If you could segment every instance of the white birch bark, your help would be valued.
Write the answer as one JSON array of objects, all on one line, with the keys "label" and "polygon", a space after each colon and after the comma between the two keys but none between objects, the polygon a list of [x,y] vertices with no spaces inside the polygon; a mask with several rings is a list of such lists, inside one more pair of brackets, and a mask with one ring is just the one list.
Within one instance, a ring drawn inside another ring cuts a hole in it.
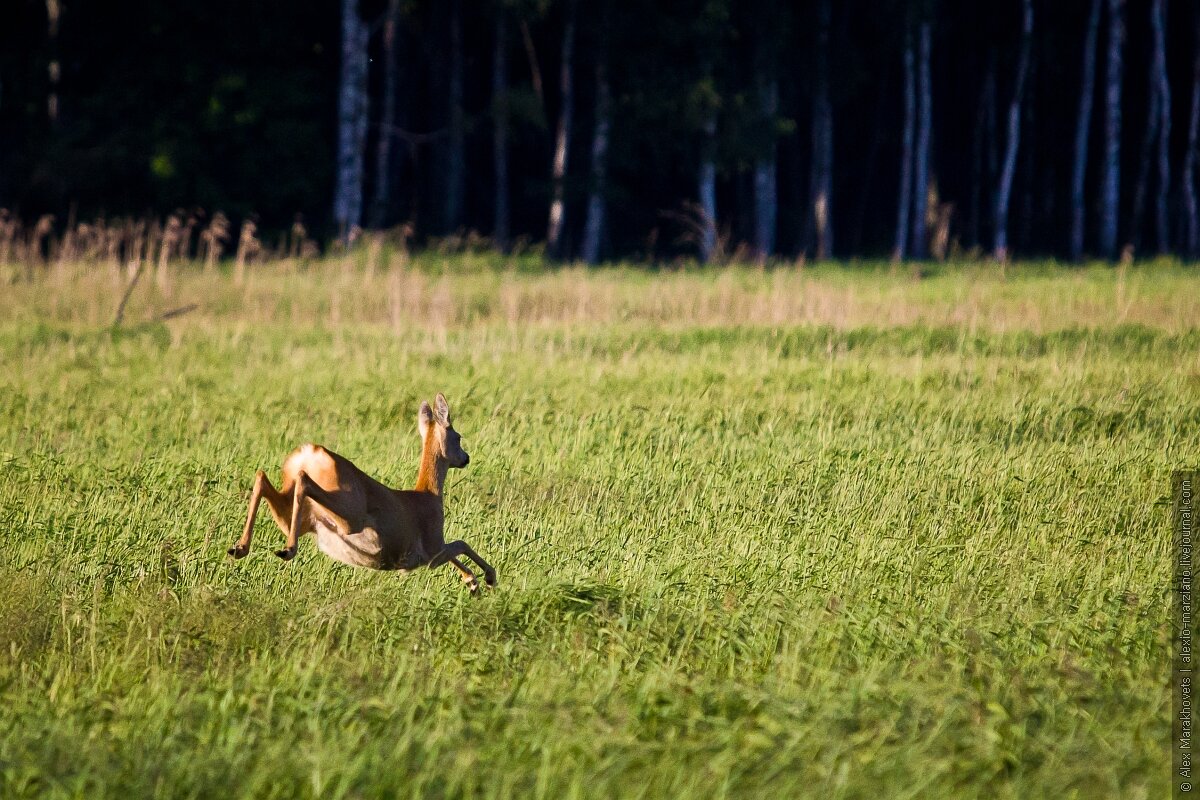
[{"label": "white birch bark", "polygon": [[1159,253],[1166,253],[1170,247],[1169,236],[1168,199],[1170,187],[1169,145],[1171,126],[1171,107],[1170,90],[1167,71],[1165,30],[1166,0],[1154,0],[1151,17],[1155,53],[1153,67],[1157,85],[1159,118],[1158,131],[1158,190],[1155,203],[1157,248]]},{"label": "white birch bark", "polygon": [[553,259],[563,258],[563,233],[565,225],[565,179],[568,165],[573,111],[573,57],[575,26],[575,0],[567,0],[565,21],[562,45],[562,60],[560,72],[560,111],[557,122],[552,167],[553,196],[550,208],[547,235],[547,255]]},{"label": "white birch bark", "polygon": [[1080,96],[1074,143],[1074,156],[1071,186],[1071,223],[1069,252],[1072,260],[1077,261],[1082,257],[1085,231],[1085,210],[1084,189],[1088,150],[1088,142],[1094,93],[1096,46],[1102,0],[1092,0],[1086,28],[1080,84]]},{"label": "white birch bark", "polygon": [[1126,0],[1108,0],[1109,26],[1108,57],[1106,67],[1105,145],[1100,197],[1101,205],[1099,236],[1099,252],[1104,257],[1113,260],[1116,256],[1119,214],[1122,59],[1125,36],[1124,7]]},{"label": "white birch bark", "polygon": [[1195,57],[1193,68],[1193,76],[1187,145],[1182,180],[1186,222],[1185,249],[1188,257],[1194,257],[1200,244],[1200,201],[1198,203],[1195,173],[1196,167],[1198,138],[1200,138],[1200,52]]},{"label": "white birch bark", "polygon": [[1033,21],[1032,0],[1023,0],[1022,33],[1013,98],[1009,109],[1005,155],[999,182],[997,187],[994,243],[994,257],[1003,263],[1008,257],[1008,214],[1019,146],[1021,119],[1021,109],[1030,57]]},{"label": "white birch bark", "polygon": [[376,154],[374,192],[371,210],[371,227],[380,228],[385,225],[391,198],[392,164],[391,159],[392,145],[395,135],[397,72],[395,41],[400,9],[400,0],[389,0],[382,28],[382,58],[384,62],[384,76],[382,104]]},{"label": "white birch bark", "polygon": [[59,87],[61,75],[61,64],[59,56],[59,28],[61,13],[61,0],[46,0],[46,12],[48,27],[48,47],[50,58],[47,67],[47,74],[49,90],[47,96],[47,117],[52,126],[57,124],[59,113]]},{"label": "white birch bark", "polygon": [[917,128],[915,142],[911,253],[914,258],[923,258],[927,256],[926,216],[929,176],[932,118],[932,95],[930,70],[931,32],[931,21],[923,20],[919,27],[919,44],[917,66]]},{"label": "white birch bark", "polygon": [[591,183],[589,191],[581,256],[584,261],[590,264],[598,264],[605,219],[605,199],[607,175],[607,157],[611,124],[611,95],[607,72],[606,55],[601,53],[596,64],[596,96],[595,119],[591,155]]},{"label": "white birch bark", "polygon": [[701,162],[698,173],[698,194],[700,211],[703,217],[699,243],[701,260],[707,264],[715,255],[717,239],[716,168],[715,159],[717,118],[715,109],[710,111],[704,122],[702,131],[703,135]]},{"label": "white birch bark", "polygon": [[767,149],[756,162],[754,170],[754,247],[760,261],[774,254],[777,213],[776,142],[773,134],[778,108],[778,83],[773,74],[766,81],[760,92],[761,112],[764,124],[769,128],[770,142]]},{"label": "white birch bark", "polygon": [[334,206],[334,219],[340,239],[347,242],[353,230],[361,225],[362,219],[364,165],[364,151],[368,119],[367,88],[368,56],[367,52],[368,27],[358,15],[357,0],[341,0],[342,56],[338,105],[338,143]]},{"label": "white birch bark", "polygon": [[892,257],[894,262],[902,262],[907,256],[907,245],[908,241],[913,180],[913,159],[915,116],[915,61],[911,36],[906,34],[904,54],[904,119],[898,197],[896,234]]},{"label": "white birch bark", "polygon": [[830,0],[821,0],[818,9],[818,26],[816,54],[815,87],[813,104],[812,161],[810,199],[816,242],[815,256],[819,260],[829,259],[833,248],[833,232],[831,216],[831,200],[833,157],[833,125],[829,83]]}]

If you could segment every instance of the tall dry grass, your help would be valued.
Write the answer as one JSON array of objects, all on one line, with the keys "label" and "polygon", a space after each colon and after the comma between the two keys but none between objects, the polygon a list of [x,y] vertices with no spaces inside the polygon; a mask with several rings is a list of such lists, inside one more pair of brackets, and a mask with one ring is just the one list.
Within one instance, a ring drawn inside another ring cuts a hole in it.
[{"label": "tall dry grass", "polygon": [[[415,257],[370,248],[344,256],[315,260],[287,258],[206,269],[201,263],[158,260],[153,279],[132,286],[125,320],[150,320],[187,306],[189,324],[236,320],[244,323],[440,329],[478,325],[607,325],[620,323],[717,326],[742,325],[783,326],[818,324],[843,328],[921,324],[960,326],[970,330],[1043,332],[1062,328],[1138,324],[1168,331],[1188,330],[1200,323],[1200,279],[1188,269],[1163,264],[1119,270],[1099,266],[1083,269],[1009,266],[1005,277],[984,266],[962,265],[921,280],[880,268],[760,268],[735,266],[718,269],[652,270],[627,266],[595,269],[574,266],[531,272],[525,263],[493,256]],[[112,323],[119,303],[143,264],[77,260],[32,271],[22,264],[0,265],[4,287],[0,312],[8,321],[36,321],[94,326]]]}]

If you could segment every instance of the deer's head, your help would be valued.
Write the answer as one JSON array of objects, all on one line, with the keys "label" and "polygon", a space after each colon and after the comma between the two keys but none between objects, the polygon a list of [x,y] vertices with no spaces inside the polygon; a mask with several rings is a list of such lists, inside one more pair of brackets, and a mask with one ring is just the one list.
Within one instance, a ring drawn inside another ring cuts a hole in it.
[{"label": "deer's head", "polygon": [[437,455],[443,459],[449,467],[464,468],[469,464],[469,455],[463,448],[460,434],[453,428],[448,404],[443,394],[439,392],[436,396],[433,409],[425,400],[421,403],[418,422],[420,434],[423,442],[428,442],[432,432],[432,444]]}]

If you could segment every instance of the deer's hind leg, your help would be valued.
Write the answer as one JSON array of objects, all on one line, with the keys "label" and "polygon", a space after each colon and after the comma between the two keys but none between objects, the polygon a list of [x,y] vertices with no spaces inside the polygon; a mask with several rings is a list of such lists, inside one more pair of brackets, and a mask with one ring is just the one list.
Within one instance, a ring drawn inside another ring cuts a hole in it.
[{"label": "deer's hind leg", "polygon": [[276,523],[286,535],[288,529],[286,523],[290,502],[288,495],[275,489],[263,471],[259,470],[256,475],[248,510],[247,518],[242,536],[227,552],[232,558],[239,559],[245,557],[250,552],[254,524],[261,499],[265,499]]},{"label": "deer's hind leg", "polygon": [[305,472],[301,469],[296,476],[293,490],[290,523],[285,529],[287,540],[283,549],[275,551],[275,555],[286,561],[292,559],[296,555],[301,528],[305,521],[305,504],[307,500],[309,516],[318,516],[322,522],[330,526],[343,536],[349,536],[357,529],[349,520],[360,516],[345,500],[324,489]]}]

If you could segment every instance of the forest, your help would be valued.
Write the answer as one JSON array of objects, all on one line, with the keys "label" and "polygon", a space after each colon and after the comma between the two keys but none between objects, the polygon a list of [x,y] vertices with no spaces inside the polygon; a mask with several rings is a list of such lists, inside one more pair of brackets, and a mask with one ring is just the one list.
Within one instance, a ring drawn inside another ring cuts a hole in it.
[{"label": "forest", "polygon": [[362,0],[301,4],[279,1],[184,3],[11,0],[0,35],[0,205],[9,236],[66,230],[80,221],[185,218],[197,230],[219,215],[235,229],[251,222],[267,241],[303,226],[322,247],[377,230],[421,246],[450,241],[543,252],[555,260],[786,258],[1052,257],[1061,259],[1195,256],[1200,240],[1196,178],[1200,112],[1200,14],[1195,3],[1165,0],[999,0],[967,4],[933,0],[820,0],[791,4],[697,0],[659,2],[551,0]]}]

